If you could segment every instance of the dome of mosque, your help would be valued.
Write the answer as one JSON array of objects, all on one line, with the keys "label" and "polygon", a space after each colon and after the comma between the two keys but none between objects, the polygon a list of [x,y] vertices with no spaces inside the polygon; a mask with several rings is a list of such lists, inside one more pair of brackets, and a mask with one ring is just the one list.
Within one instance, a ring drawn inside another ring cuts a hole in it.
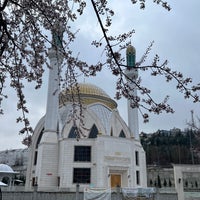
[{"label": "dome of mosque", "polygon": [[79,82],[78,87],[75,87],[71,90],[65,90],[61,92],[60,97],[60,106],[61,106],[68,102],[72,99],[72,94],[77,97],[79,94],[80,96],[81,102],[86,105],[87,105],[99,102],[103,103],[109,107],[109,108],[113,109],[117,107],[117,103],[112,99],[110,97],[105,91],[95,85],[87,83],[80,83]]},{"label": "dome of mosque", "polygon": [[13,173],[14,173],[13,169],[9,166],[5,164],[0,164],[0,172]]},{"label": "dome of mosque", "polygon": [[135,54],[136,50],[135,49],[132,45],[129,45],[126,50],[126,54],[131,54],[129,53],[134,54]]}]

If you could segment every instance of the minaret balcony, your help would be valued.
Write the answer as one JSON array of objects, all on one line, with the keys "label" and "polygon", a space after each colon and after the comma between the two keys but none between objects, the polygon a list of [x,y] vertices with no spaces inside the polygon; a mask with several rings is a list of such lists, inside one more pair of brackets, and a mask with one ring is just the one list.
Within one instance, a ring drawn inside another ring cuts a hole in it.
[{"label": "minaret balcony", "polygon": [[134,68],[127,68],[125,71],[126,76],[130,79],[137,79],[138,77],[138,70]]}]

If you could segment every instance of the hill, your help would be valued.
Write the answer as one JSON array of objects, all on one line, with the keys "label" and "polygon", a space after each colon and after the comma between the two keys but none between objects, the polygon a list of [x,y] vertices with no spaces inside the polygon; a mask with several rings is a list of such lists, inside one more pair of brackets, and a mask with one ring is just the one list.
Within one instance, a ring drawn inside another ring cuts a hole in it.
[{"label": "hill", "polygon": [[179,129],[175,129],[175,128],[168,131],[166,130],[159,130],[156,132],[151,134],[141,133],[140,138],[141,138],[141,142],[146,153],[146,157],[147,165],[158,165],[167,166],[173,164],[171,163],[178,164],[200,164],[200,141],[199,137],[200,133],[196,131],[189,129],[182,131]]}]

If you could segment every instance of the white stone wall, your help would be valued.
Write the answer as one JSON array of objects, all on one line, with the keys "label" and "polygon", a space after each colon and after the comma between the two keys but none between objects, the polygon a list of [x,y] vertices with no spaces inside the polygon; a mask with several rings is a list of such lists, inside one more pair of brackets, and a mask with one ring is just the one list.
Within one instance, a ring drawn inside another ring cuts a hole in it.
[{"label": "white stone wall", "polygon": [[[59,149],[60,153],[59,168],[58,176],[61,176],[60,183],[60,188],[68,188],[75,187],[76,184],[73,183],[73,168],[80,167],[78,168],[86,167],[91,168],[91,185],[95,187],[110,187],[110,173],[118,172],[118,173],[122,174],[122,187],[137,187],[135,177],[136,170],[140,171],[140,176],[141,184],[137,186],[146,186],[146,170],[144,161],[144,157],[145,156],[141,155],[140,162],[139,166],[136,166],[135,163],[134,153],[135,151],[133,142],[128,139],[124,138],[111,137],[105,136],[100,136],[95,139],[82,139],[78,141],[74,139],[66,139],[60,142],[60,147]],[[91,162],[74,162],[74,145],[84,145],[92,147],[92,158]],[[140,155],[144,153],[138,145],[137,149]],[[80,188],[87,187],[90,185],[85,184],[80,184]]]},{"label": "white stone wall", "polygon": [[[75,187],[77,183],[73,183],[73,168],[77,168],[75,167],[81,168],[85,167],[86,168],[91,168],[91,173],[93,176],[94,171],[93,169],[94,159],[94,155],[92,155],[92,161],[90,162],[74,162],[74,146],[76,145],[80,145],[91,146],[92,148],[92,153],[93,151],[93,141],[87,141],[83,139],[83,140],[78,141],[75,139],[67,139],[60,142],[60,156],[61,154],[59,164],[60,165],[58,173],[61,179],[60,180],[60,188],[68,188]],[[80,187],[85,187],[86,184],[82,184],[84,185],[80,185]],[[93,182],[93,180],[90,181]]]},{"label": "white stone wall", "polygon": [[[66,110],[66,116],[62,108],[62,116],[60,116],[59,129],[58,135],[54,132],[45,130],[38,149],[36,149],[36,144],[40,133],[44,126],[44,118],[39,122],[34,133],[32,151],[29,166],[29,183],[33,177],[37,177],[38,184],[38,188],[42,190],[44,187],[49,188],[53,187],[58,188],[58,183],[60,188],[64,190],[74,188],[76,184],[73,181],[73,168],[81,168],[86,167],[91,169],[91,186],[98,187],[110,187],[111,181],[110,174],[121,174],[121,179],[122,187],[146,187],[147,183],[146,172],[146,162],[145,153],[139,141],[132,137],[129,128],[119,114],[117,110],[111,110],[108,108],[100,109],[101,106],[106,106],[98,104],[97,109],[95,109],[95,104],[86,106],[83,113],[84,117],[83,119],[85,124],[83,131],[86,137],[82,138],[78,141],[74,138],[68,138],[68,135],[73,125],[72,120],[69,124],[68,115],[69,109]],[[86,145],[92,147],[92,158],[91,162],[74,162],[74,145]],[[87,138],[91,128],[95,124],[99,133],[97,138]],[[38,161],[36,167],[33,164],[34,160],[33,157],[36,150],[38,151]],[[135,157],[135,151],[138,151],[139,159],[139,164],[136,166]],[[140,178],[139,179],[139,184],[136,184],[136,171],[139,171]],[[120,138],[119,135],[122,130],[125,134],[126,138]],[[104,117],[105,112],[107,117],[106,120],[100,120],[99,117]],[[88,187],[89,185],[81,183],[80,188]],[[98,110],[100,113],[103,109],[104,112],[98,115]],[[78,127],[80,121],[76,121]],[[58,181],[58,177],[60,177],[60,181]],[[111,129],[112,131],[112,137],[111,134]]]},{"label": "white stone wall", "polygon": [[54,143],[48,143],[46,140],[46,143],[43,139],[43,142],[39,145],[38,152],[38,156],[35,174],[36,174],[36,177],[39,191],[40,190],[53,190],[57,188],[58,184],[58,144],[56,140],[55,141]]}]

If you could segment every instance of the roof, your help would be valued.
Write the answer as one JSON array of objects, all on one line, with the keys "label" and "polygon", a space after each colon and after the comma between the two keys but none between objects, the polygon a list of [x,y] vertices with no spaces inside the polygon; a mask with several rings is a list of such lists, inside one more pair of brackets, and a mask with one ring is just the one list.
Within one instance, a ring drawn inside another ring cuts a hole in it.
[{"label": "roof", "polygon": [[8,185],[0,181],[0,187],[5,186],[3,187],[7,186],[8,186]]},{"label": "roof", "polygon": [[61,106],[67,102],[70,102],[72,99],[72,95],[77,96],[79,95],[82,103],[87,105],[99,102],[104,104],[110,108],[111,109],[117,108],[117,103],[112,99],[110,97],[106,92],[97,86],[92,84],[84,83],[80,83],[79,82],[78,87],[73,87],[72,89],[68,90],[64,90],[61,92],[60,99],[60,106]]},{"label": "roof", "polygon": [[1,172],[6,173],[15,173],[11,167],[5,164],[0,164],[0,173],[3,173]]},{"label": "roof", "polygon": [[93,95],[102,96],[108,98],[110,98],[108,94],[106,94],[106,92],[102,89],[98,87],[95,85],[87,83],[80,83],[78,84],[80,91],[80,93],[83,94]]},{"label": "roof", "polygon": [[126,50],[126,54],[127,54],[131,53],[129,54],[135,54],[136,50],[135,49],[132,45],[129,45]]}]

